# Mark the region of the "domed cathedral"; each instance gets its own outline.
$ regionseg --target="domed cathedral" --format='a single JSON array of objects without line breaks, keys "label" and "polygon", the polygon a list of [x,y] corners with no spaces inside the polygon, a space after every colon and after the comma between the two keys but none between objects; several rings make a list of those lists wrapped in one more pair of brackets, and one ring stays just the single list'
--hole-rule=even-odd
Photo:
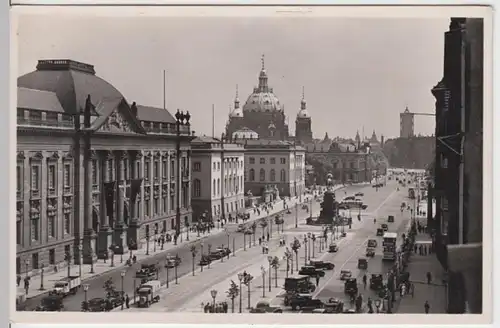
[{"label": "domed cathedral", "polygon": [[300,110],[297,115],[296,122],[296,130],[295,134],[296,136],[296,140],[302,144],[311,142],[313,138],[312,135],[311,117],[307,109],[305,97],[304,92],[304,87],[302,93],[302,97]]},{"label": "domed cathedral", "polygon": [[254,131],[262,139],[287,140],[289,136],[288,126],[284,111],[284,107],[274,93],[272,88],[268,84],[268,76],[265,67],[264,56],[262,56],[262,65],[259,77],[259,82],[258,87],[255,87],[252,94],[248,98],[242,109],[240,108],[240,104],[237,91],[234,105],[234,109],[229,115],[229,119],[226,126],[226,135],[231,136],[236,132],[244,128]]}]

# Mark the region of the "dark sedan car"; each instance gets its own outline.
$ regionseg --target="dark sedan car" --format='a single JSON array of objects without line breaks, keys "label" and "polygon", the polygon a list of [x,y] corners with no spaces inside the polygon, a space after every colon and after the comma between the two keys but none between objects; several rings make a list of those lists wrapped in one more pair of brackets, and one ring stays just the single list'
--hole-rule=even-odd
[{"label": "dark sedan car", "polygon": [[315,268],[317,267],[311,266],[302,266],[298,273],[301,275],[314,276],[324,277],[325,276],[325,272],[322,270]]},{"label": "dark sedan car", "polygon": [[317,269],[324,270],[332,270],[336,267],[335,266],[334,264],[330,262],[320,261],[310,261],[310,266],[312,266]]}]

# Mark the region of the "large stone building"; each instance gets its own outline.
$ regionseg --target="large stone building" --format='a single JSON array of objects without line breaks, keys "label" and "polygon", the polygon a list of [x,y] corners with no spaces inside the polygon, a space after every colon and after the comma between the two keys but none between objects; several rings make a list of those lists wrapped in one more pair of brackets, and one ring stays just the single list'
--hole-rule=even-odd
[{"label": "large stone building", "polygon": [[39,269],[43,264],[48,271],[63,263],[67,253],[73,263],[93,264],[97,257],[105,258],[111,245],[117,254],[125,253],[129,247],[137,247],[141,239],[156,232],[174,230],[179,234],[191,221],[191,156],[190,143],[192,139],[189,122],[189,114],[172,116],[167,110],[132,104],[111,84],[95,75],[94,66],[69,60],[40,60],[35,71],[18,78],[17,128],[16,251],[16,272]]},{"label": "large stone building", "polygon": [[268,84],[268,76],[264,64],[264,59],[262,59],[262,67],[259,76],[259,83],[257,88],[256,86],[241,109],[237,91],[234,110],[229,114],[229,119],[226,126],[226,136],[233,136],[234,132],[247,128],[253,131],[262,139],[285,140],[289,139],[289,131],[284,110],[284,106],[280,102],[273,90]]},{"label": "large stone building", "polygon": [[197,220],[202,217],[208,220],[212,219],[227,218],[232,215],[234,218],[237,213],[245,208],[244,197],[244,145],[232,143],[204,136],[200,136],[192,141],[192,178],[193,183],[192,206],[194,219]]},{"label": "large stone building", "polygon": [[483,260],[482,256],[483,214],[483,97],[483,67],[484,27],[483,19],[452,18],[449,29],[445,34],[444,69],[443,79],[431,90],[436,99],[435,182],[429,189],[436,202],[436,216],[428,215],[429,225],[434,231],[434,243],[436,254],[444,269],[448,271],[447,308],[448,313],[482,313],[482,280]]},{"label": "large stone building", "polygon": [[245,193],[249,191],[254,195],[262,195],[267,186],[276,186],[280,195],[289,196],[301,196],[305,191],[305,149],[289,141],[244,139],[235,141],[244,145],[245,149]]}]

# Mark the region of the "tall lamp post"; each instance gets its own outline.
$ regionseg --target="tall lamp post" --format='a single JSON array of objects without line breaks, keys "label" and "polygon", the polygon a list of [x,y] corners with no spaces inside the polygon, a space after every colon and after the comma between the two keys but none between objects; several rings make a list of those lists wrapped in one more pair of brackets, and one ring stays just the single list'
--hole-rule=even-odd
[{"label": "tall lamp post", "polygon": [[265,279],[266,271],[264,267],[265,266],[261,266],[262,280],[263,284],[262,289],[263,292],[262,297],[265,298]]},{"label": "tall lamp post", "polygon": [[304,265],[307,265],[308,251],[308,247],[307,247],[308,242],[307,235],[304,235],[303,243],[304,245]]},{"label": "tall lamp post", "polygon": [[240,289],[239,298],[239,313],[242,313],[242,287],[244,276],[242,273],[238,273],[238,279],[240,284],[239,285],[239,291]]},{"label": "tall lamp post", "polygon": [[121,296],[122,300],[121,309],[122,311],[124,308],[124,304],[123,300],[124,296],[124,278],[126,274],[126,270],[122,270],[120,274],[121,278]]},{"label": "tall lamp post", "polygon": [[197,250],[195,245],[192,245],[190,249],[190,251],[192,255],[192,275],[195,276],[195,259],[198,251]]},{"label": "tall lamp post", "polygon": [[176,238],[174,238],[174,244],[177,245],[177,238],[180,234],[181,213],[180,212],[181,203],[180,200],[181,196],[178,192],[182,189],[181,186],[182,181],[181,172],[181,125],[189,126],[190,125],[189,121],[191,117],[188,110],[185,115],[182,111],[177,110],[177,113],[175,114],[176,124],[177,139],[176,140],[176,149],[177,171],[177,178],[178,182],[176,185],[176,192],[177,196],[176,201]]},{"label": "tall lamp post", "polygon": [[213,309],[215,313],[215,306],[216,302],[217,290],[214,289],[213,291],[212,289],[210,293],[213,300]]},{"label": "tall lamp post", "polygon": [[67,277],[69,278],[71,274],[71,267],[70,269],[71,263],[71,255],[68,250],[68,252],[65,253],[65,259],[67,263]]},{"label": "tall lamp post", "polygon": [[248,297],[248,309],[252,308],[251,307],[251,281],[253,280],[253,276],[251,274],[247,274],[244,279],[244,283],[247,287]]},{"label": "tall lamp post", "polygon": [[210,244],[208,244],[208,254],[207,254],[209,258],[208,261],[208,269],[210,269],[210,265],[211,261],[210,257],[212,245]]},{"label": "tall lamp post", "polygon": [[202,262],[204,257],[204,243],[202,242],[200,242],[200,254],[201,252],[200,259],[200,271],[203,272],[203,266]]},{"label": "tall lamp post", "polygon": [[79,277],[83,276],[82,275],[82,261],[83,257],[82,256],[83,246],[81,242],[80,243],[78,246],[79,252],[78,251],[79,261]]},{"label": "tall lamp post", "polygon": [[88,295],[87,295],[89,288],[89,284],[83,284],[84,294],[84,301],[86,305],[88,302]]},{"label": "tall lamp post", "polygon": [[[94,261],[91,261],[90,263],[91,267],[90,270],[90,274],[94,274],[95,273],[94,270]],[[94,250],[91,246],[90,251],[92,257],[93,259],[94,254]]]},{"label": "tall lamp post", "polygon": [[273,258],[272,256],[268,256],[269,270],[269,284],[268,282],[269,288],[269,292],[271,292],[272,288],[272,278],[271,274],[272,270]]},{"label": "tall lamp post", "polygon": [[[228,250],[230,249],[230,233],[228,229],[226,227],[225,231],[227,236],[227,246]],[[230,255],[230,254],[229,250],[227,253],[227,259],[229,259]],[[234,247],[233,250],[234,252]]]},{"label": "tall lamp post", "polygon": [[149,255],[149,244],[150,238],[149,231],[146,231],[146,255]]},{"label": "tall lamp post", "polygon": [[39,290],[41,291],[45,290],[44,285],[44,263],[42,263],[41,266],[41,277],[40,286]]},{"label": "tall lamp post", "polygon": [[[178,265],[175,265],[174,269],[175,277],[175,284],[178,284]],[[176,255],[176,260],[177,262],[175,263],[179,263],[179,258],[180,260],[178,253]]]}]

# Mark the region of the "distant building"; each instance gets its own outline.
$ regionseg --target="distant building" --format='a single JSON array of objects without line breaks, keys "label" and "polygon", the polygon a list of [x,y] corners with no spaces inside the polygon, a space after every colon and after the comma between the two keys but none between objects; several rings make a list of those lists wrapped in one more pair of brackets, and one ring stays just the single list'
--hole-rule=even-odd
[{"label": "distant building", "polygon": [[245,194],[249,191],[255,196],[262,195],[263,191],[269,186],[276,186],[280,195],[287,196],[299,196],[303,194],[305,190],[305,149],[289,141],[267,140],[257,140],[247,139],[234,141],[243,144],[245,148]]},{"label": "distant building", "polygon": [[[128,248],[140,247],[140,240],[161,231],[181,233],[191,223],[190,144],[192,139],[188,117],[180,126],[180,137],[177,136],[176,119],[166,110],[131,103],[111,84],[97,76],[92,65],[69,60],[39,60],[36,70],[18,78],[16,184],[16,273],[40,269],[43,263],[47,271],[67,263],[64,256],[69,255],[72,263],[92,264],[98,258],[107,258],[110,246],[115,245],[114,254],[128,254]],[[177,204],[180,209],[180,216],[176,216]],[[175,150],[179,141],[180,153]]]},{"label": "distant building", "polygon": [[400,113],[400,137],[403,138],[410,138],[414,136],[414,114],[409,111],[408,107],[406,107],[405,111],[402,113]]},{"label": "distant building", "polygon": [[236,95],[234,109],[229,115],[229,119],[226,125],[226,136],[232,136],[244,127],[253,131],[262,139],[283,140],[288,140],[289,136],[289,130],[283,106],[275,94],[273,89],[268,84],[268,76],[264,64],[264,59],[262,59],[262,67],[259,76],[259,83],[247,100],[241,109],[237,90]]},{"label": "distant building", "polygon": [[311,117],[307,109],[305,97],[304,99],[304,93],[303,93],[300,110],[297,115],[296,121],[296,125],[295,140],[303,144],[311,142],[313,140],[312,127]]},{"label": "distant building", "polygon": [[244,127],[240,129],[233,132],[232,137],[232,139],[259,139],[259,137],[258,133],[246,127]]},{"label": "distant building", "polygon": [[209,137],[201,136],[193,140],[191,145],[192,149],[192,184],[193,188],[192,199],[193,216],[195,221],[202,219],[209,220],[223,218],[228,218],[230,215],[234,217],[236,213],[244,209],[244,146],[240,144],[230,143]]}]

